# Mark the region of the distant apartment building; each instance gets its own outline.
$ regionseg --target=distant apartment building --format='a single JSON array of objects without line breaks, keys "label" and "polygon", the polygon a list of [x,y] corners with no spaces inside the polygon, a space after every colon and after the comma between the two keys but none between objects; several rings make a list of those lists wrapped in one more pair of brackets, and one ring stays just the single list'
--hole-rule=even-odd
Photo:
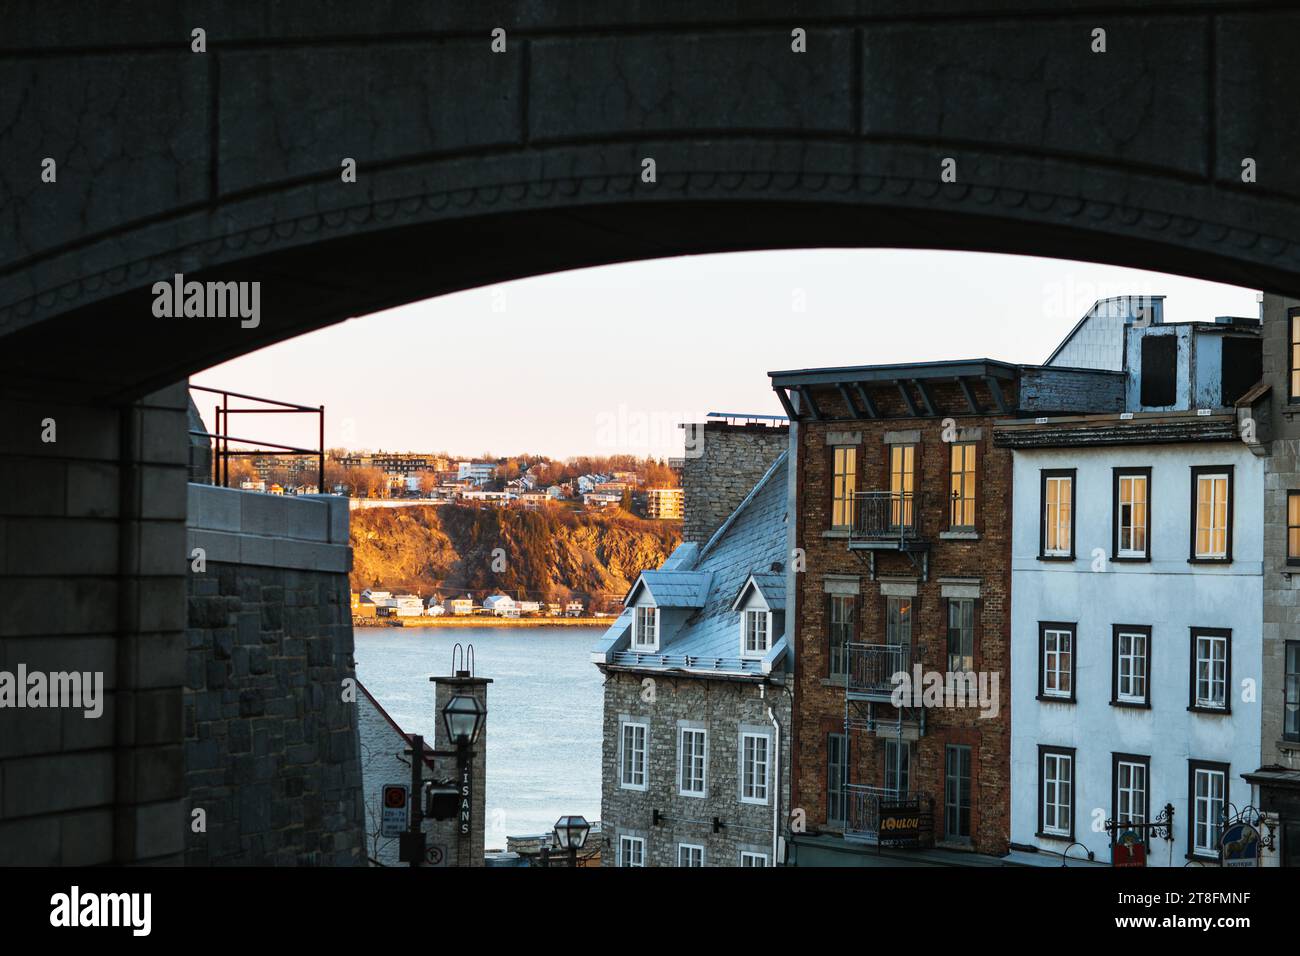
[{"label": "distant apartment building", "polygon": [[492,463],[465,461],[459,461],[457,465],[457,480],[470,480],[478,485],[492,480],[496,472],[496,465]]},{"label": "distant apartment building", "polygon": [[474,611],[474,605],[471,597],[467,595],[463,598],[457,598],[447,601],[444,606],[447,608],[448,612],[454,616],[459,616],[472,615]]},{"label": "distant apartment building", "polygon": [[[898,854],[925,854],[930,862],[976,862],[972,852],[995,858],[1007,853],[1010,828],[1010,620],[1012,455],[993,443],[993,424],[998,418],[1055,415],[1124,400],[1120,381],[1106,372],[1028,367],[979,359],[957,361],[771,372],[771,381],[791,420],[794,545],[805,561],[791,603],[796,664],[792,805],[806,814],[806,827],[791,835],[790,862],[801,865],[901,863]],[[689,457],[683,478],[690,512]]]},{"label": "distant apartment building", "polygon": [[683,520],[684,491],[680,488],[652,488],[645,491],[646,499],[646,514],[648,518],[659,520]]},{"label": "distant apartment building", "polygon": [[602,864],[607,866],[764,867],[780,863],[783,825],[788,811],[790,696],[787,679],[786,564],[788,554],[785,457],[778,457],[708,541],[681,543],[660,569],[642,572],[626,596],[621,614],[593,650],[593,661],[605,676],[602,769]]},{"label": "distant apartment building", "polygon": [[[1269,695],[1262,660],[1264,462],[1240,436],[1235,403],[1256,385],[1261,375],[1261,332],[1256,318],[1166,324],[1160,299],[1128,297],[1098,302],[1047,362],[1088,362],[1123,383],[1123,406],[1100,402],[1069,417],[1001,422],[994,428],[994,446],[1013,452],[1011,710],[1011,843],[1056,856],[1081,845],[1103,864],[1130,853],[1123,837],[1142,843],[1148,865],[1217,864],[1225,818],[1253,800],[1246,774],[1260,767],[1260,701]],[[1172,825],[1151,833],[1146,826],[1169,818]]]}]

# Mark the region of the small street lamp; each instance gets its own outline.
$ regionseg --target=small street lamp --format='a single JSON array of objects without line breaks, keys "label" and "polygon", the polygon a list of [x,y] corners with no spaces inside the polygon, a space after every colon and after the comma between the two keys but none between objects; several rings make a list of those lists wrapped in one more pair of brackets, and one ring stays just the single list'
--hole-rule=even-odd
[{"label": "small street lamp", "polygon": [[554,834],[559,848],[568,852],[571,867],[577,868],[577,853],[584,845],[590,830],[590,824],[582,815],[568,815],[560,818],[554,826]]},{"label": "small street lamp", "polygon": [[459,749],[471,747],[478,739],[487,713],[486,709],[476,697],[465,695],[455,695],[449,699],[443,708],[442,714],[449,741]]}]

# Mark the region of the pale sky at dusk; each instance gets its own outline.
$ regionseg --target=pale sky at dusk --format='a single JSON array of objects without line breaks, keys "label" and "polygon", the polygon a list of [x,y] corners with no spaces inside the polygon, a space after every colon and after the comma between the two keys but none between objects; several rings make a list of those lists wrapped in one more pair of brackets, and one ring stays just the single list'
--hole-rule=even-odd
[{"label": "pale sky at dusk", "polygon": [[[725,254],[657,260],[560,273],[450,295],[355,319],[251,354],[192,376],[192,382],[327,408],[326,445],[398,451],[447,451],[459,456],[536,452],[560,458],[578,454],[681,455],[682,435],[675,422],[701,419],[709,411],[782,414],[765,373],[790,368],[985,357],[1029,364],[1042,361],[1097,297],[1127,294],[1164,294],[1166,322],[1210,320],[1217,315],[1257,315],[1256,291],[1137,270],[1057,260],[977,253],[887,250],[816,250]],[[312,448],[316,437],[304,420],[256,415],[259,438]],[[195,396],[210,427],[211,396]]]}]

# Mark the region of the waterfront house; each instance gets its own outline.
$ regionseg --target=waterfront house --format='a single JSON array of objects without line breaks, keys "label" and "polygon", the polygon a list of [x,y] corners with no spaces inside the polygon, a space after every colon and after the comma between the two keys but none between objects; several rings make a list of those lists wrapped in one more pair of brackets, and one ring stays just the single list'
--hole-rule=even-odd
[{"label": "waterfront house", "polygon": [[453,616],[463,616],[473,614],[474,608],[472,599],[468,594],[463,598],[455,598],[447,602],[447,606]]},{"label": "waterfront house", "polygon": [[[1261,378],[1260,320],[1222,317],[1212,322],[1165,323],[1159,298],[1100,301],[1048,360],[1106,368],[1124,381],[1124,405],[1080,409],[1080,417],[998,423],[993,443],[1013,452],[1011,840],[1045,854],[1060,854],[1076,842],[1108,864],[1116,837],[1132,829],[1146,848],[1148,865],[1217,864],[1223,813],[1251,804],[1251,786],[1242,776],[1260,766],[1262,649],[1264,461],[1242,437],[1235,405]],[[1173,808],[1172,840],[1138,829],[1159,819],[1166,806]],[[1277,507],[1273,520],[1286,522],[1285,508]]]},{"label": "waterfront house", "polygon": [[785,582],[787,552],[786,459],[783,453],[706,542],[682,542],[659,569],[642,572],[626,595],[623,610],[593,650],[592,660],[605,676],[602,791],[603,863],[610,866],[768,866],[780,863],[784,820],[788,809],[790,698],[788,682]]},{"label": "waterfront house", "polygon": [[584,605],[582,601],[574,599],[567,602],[565,606],[565,616],[570,617],[579,617],[583,616],[584,610]]},{"label": "waterfront house", "polygon": [[496,616],[511,617],[518,617],[519,610],[514,599],[507,595],[501,594],[495,594],[483,599],[483,610]]}]

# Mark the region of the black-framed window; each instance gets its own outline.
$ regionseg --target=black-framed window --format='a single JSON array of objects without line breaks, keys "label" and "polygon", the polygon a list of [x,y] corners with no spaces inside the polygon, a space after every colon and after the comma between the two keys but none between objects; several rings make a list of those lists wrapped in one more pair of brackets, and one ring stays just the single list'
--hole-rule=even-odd
[{"label": "black-framed window", "polygon": [[948,598],[947,664],[949,673],[964,673],[974,671],[975,619],[975,598]]},{"label": "black-framed window", "polygon": [[1229,764],[1191,759],[1189,763],[1188,796],[1188,857],[1217,859],[1219,854],[1219,842],[1222,830],[1223,810],[1227,802],[1229,777]]},{"label": "black-framed window", "polygon": [[855,639],[858,613],[857,609],[858,595],[827,595],[828,647],[828,676],[832,677],[845,675],[848,671],[848,644]]},{"label": "black-framed window", "polygon": [[1040,541],[1039,558],[1046,560],[1073,560],[1075,556],[1075,509],[1077,477],[1077,469],[1043,469],[1040,473]]},{"label": "black-framed window", "polygon": [[832,484],[831,521],[831,528],[851,528],[854,524],[857,484],[857,447],[849,445],[832,447],[831,452]]},{"label": "black-framed window", "polygon": [[1112,625],[1112,706],[1149,707],[1151,692],[1151,659],[1152,627],[1144,625]]},{"label": "black-framed window", "polygon": [[1287,564],[1291,566],[1300,565],[1300,491],[1287,491]]},{"label": "black-framed window", "polygon": [[1300,741],[1300,641],[1290,640],[1285,643],[1284,709],[1283,714],[1283,736],[1285,740]]},{"label": "black-framed window", "polygon": [[950,456],[951,502],[949,521],[949,528],[956,530],[974,530],[976,526],[976,469],[977,447],[973,442],[952,443]]},{"label": "black-framed window", "polygon": [[1039,622],[1038,699],[1042,701],[1065,702],[1073,703],[1076,698],[1075,692],[1077,664],[1077,627],[1076,623],[1051,622]]},{"label": "black-framed window", "polygon": [[887,791],[903,796],[910,792],[910,773],[912,753],[912,746],[910,742],[886,737],[884,755],[884,786]]},{"label": "black-framed window", "polygon": [[912,640],[915,598],[908,596],[899,596],[895,595],[886,597],[886,616],[885,639],[887,644],[896,645],[911,646]]},{"label": "black-framed window", "polygon": [[945,750],[945,763],[944,838],[949,841],[968,842],[971,837],[971,796],[972,782],[971,747],[967,745],[946,745]]},{"label": "black-framed window", "polygon": [[1232,561],[1233,527],[1233,465],[1219,466],[1192,466],[1191,471],[1190,562],[1228,563]]},{"label": "black-framed window", "polygon": [[1289,402],[1294,403],[1300,402],[1300,308],[1291,308],[1288,312],[1289,394]]},{"label": "black-framed window", "polygon": [[827,737],[827,825],[835,827],[842,827],[846,824],[847,806],[847,785],[849,761],[849,736],[843,733],[829,733]]},{"label": "black-framed window", "polygon": [[1135,468],[1114,468],[1113,475],[1112,561],[1150,561],[1151,507],[1151,487],[1152,469],[1148,467]]},{"label": "black-framed window", "polygon": [[1231,709],[1232,681],[1231,670],[1231,630],[1215,628],[1192,628],[1190,639],[1190,667],[1189,710],[1210,713],[1229,713]]},{"label": "black-framed window", "polygon": [[[1124,829],[1123,824],[1140,824],[1148,822],[1150,799],[1150,756],[1114,752],[1112,756],[1112,820],[1120,825],[1111,840]],[[1142,830],[1143,842],[1149,847],[1150,842],[1148,831]]]},{"label": "black-framed window", "polygon": [[1038,745],[1038,837],[1074,841],[1075,777],[1075,748]]}]

